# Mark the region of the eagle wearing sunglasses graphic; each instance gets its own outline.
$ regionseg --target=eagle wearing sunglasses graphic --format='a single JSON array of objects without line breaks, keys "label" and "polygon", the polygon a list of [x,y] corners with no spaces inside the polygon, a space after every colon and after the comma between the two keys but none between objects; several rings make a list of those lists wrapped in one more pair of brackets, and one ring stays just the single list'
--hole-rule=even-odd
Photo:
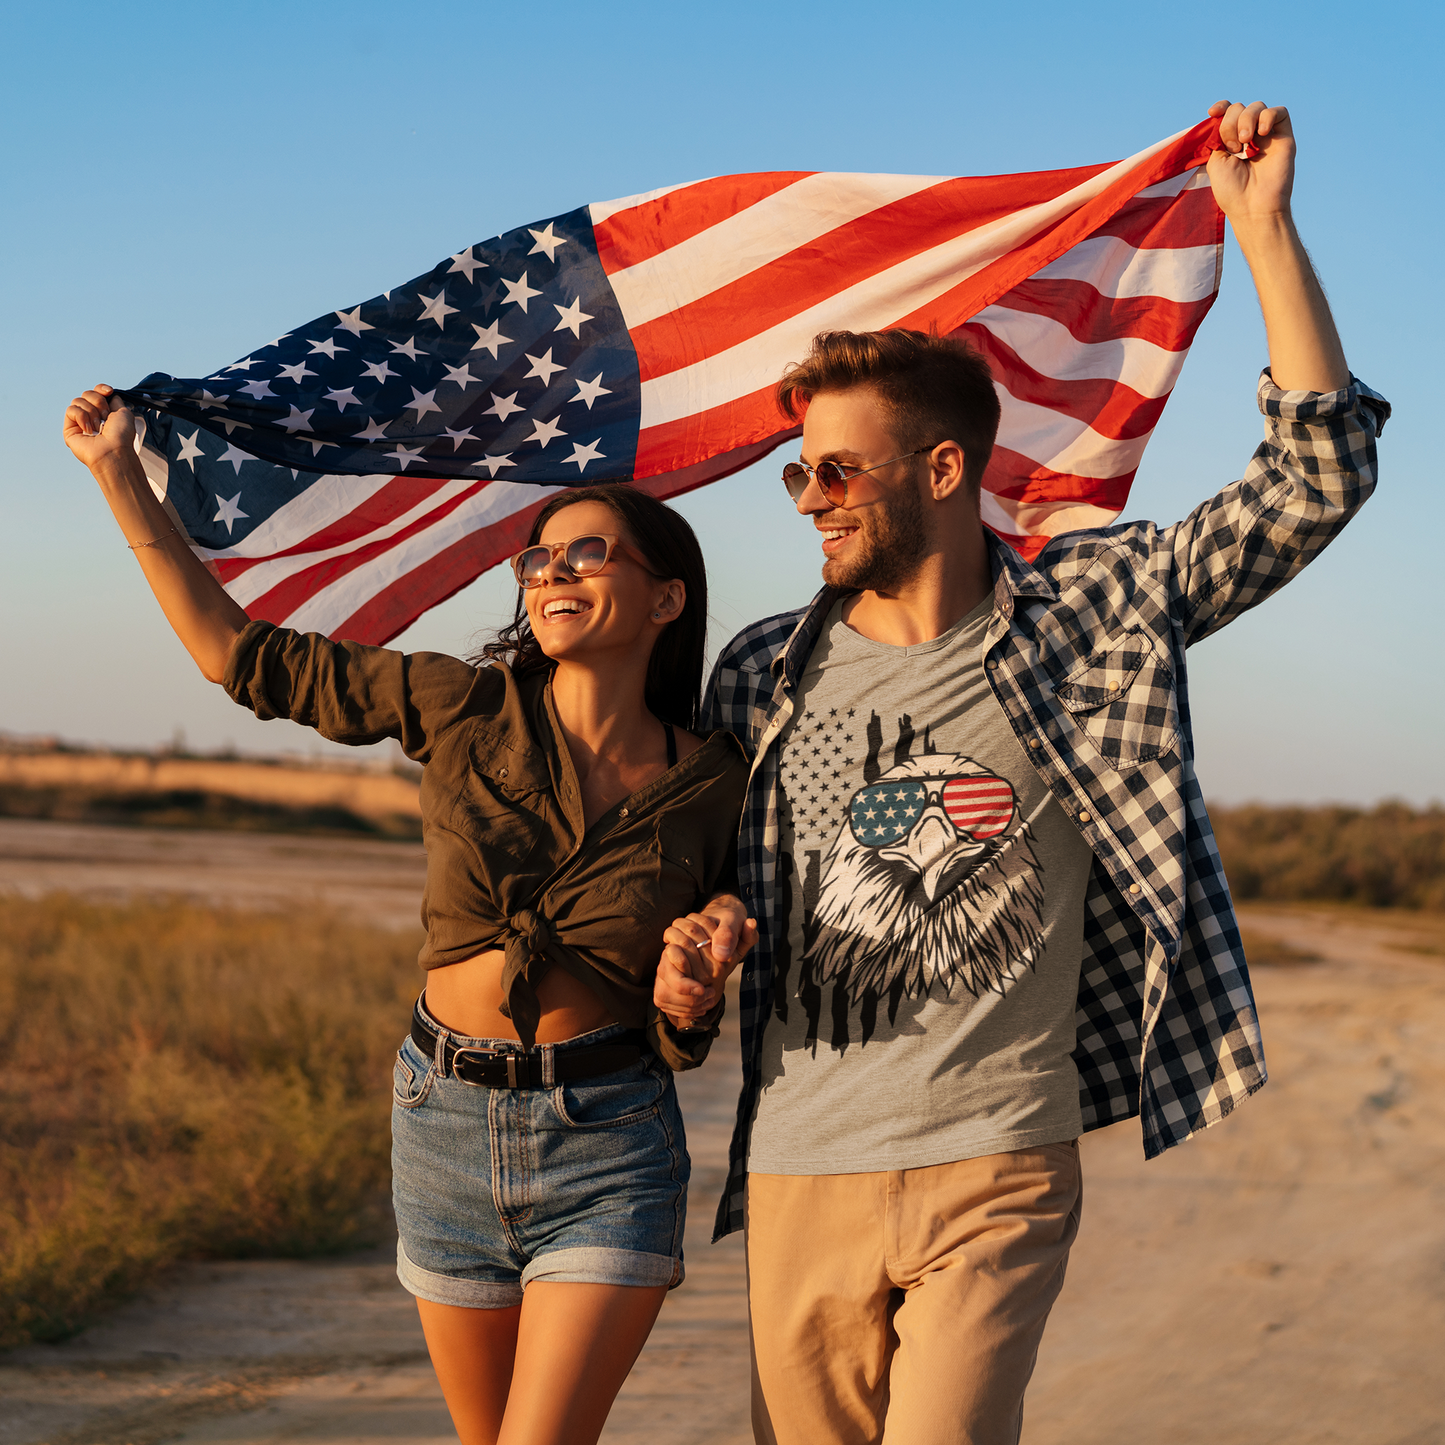
[{"label": "eagle wearing sunglasses graphic", "polygon": [[903,761],[857,791],[850,800],[847,818],[829,850],[805,951],[806,968],[816,983],[836,981],[854,1005],[867,996],[891,996],[891,1015],[900,997],[917,998],[931,994],[937,984],[947,996],[958,983],[976,998],[988,989],[1000,993],[1043,952],[1041,867],[1010,784],[964,755],[935,753]]}]

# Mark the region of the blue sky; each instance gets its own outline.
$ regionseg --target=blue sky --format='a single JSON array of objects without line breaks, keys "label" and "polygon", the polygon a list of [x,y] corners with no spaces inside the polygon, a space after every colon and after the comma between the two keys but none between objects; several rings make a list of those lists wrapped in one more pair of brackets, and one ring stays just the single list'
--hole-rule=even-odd
[{"label": "blue sky", "polygon": [[[312,737],[287,723],[260,724],[202,681],[160,617],[92,482],[59,443],[60,413],[73,392],[102,378],[129,385],[151,370],[201,376],[296,323],[409,279],[463,245],[573,206],[718,173],[785,168],[976,175],[1112,161],[1191,123],[1219,96],[1289,103],[1301,141],[1296,215],[1334,305],[1353,369],[1396,404],[1381,446],[1381,491],[1323,558],[1274,600],[1190,653],[1199,765],[1207,796],[1226,801],[1445,797],[1441,739],[1440,463],[1428,444],[1440,371],[1439,8],[1391,4],[1207,9],[1140,4],[1006,6],[813,4],[668,5],[259,3],[239,8],[144,4],[90,14],[0,2],[4,316],[0,398],[8,441],[0,481],[0,729],[149,747],[183,728],[191,747],[313,751]],[[1143,462],[1126,515],[1172,521],[1238,475],[1261,435],[1252,390],[1266,351],[1248,274],[1231,242],[1223,286]],[[716,647],[748,620],[804,601],[817,584],[816,546],[775,480],[780,458],[682,500],[709,557]],[[399,645],[457,652],[510,608],[512,587],[495,572],[419,621]]]}]

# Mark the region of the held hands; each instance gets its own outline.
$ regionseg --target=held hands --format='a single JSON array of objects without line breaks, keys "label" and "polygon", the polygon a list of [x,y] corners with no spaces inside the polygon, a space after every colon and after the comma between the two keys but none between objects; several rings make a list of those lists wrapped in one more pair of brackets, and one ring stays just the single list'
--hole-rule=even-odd
[{"label": "held hands", "polygon": [[1247,223],[1289,216],[1296,146],[1288,111],[1283,107],[1266,108],[1261,101],[1246,105],[1221,100],[1209,108],[1208,115],[1220,119],[1220,148],[1212,153],[1207,169],[1216,202],[1236,228]]},{"label": "held hands", "polygon": [[654,1003],[676,1027],[684,1030],[695,1026],[721,1002],[725,980],[757,942],[757,926],[739,899],[730,895],[721,895],[709,901],[703,910],[675,920],[664,933],[665,947],[655,976]]},{"label": "held hands", "polygon": [[136,433],[133,413],[113,396],[114,387],[101,383],[75,398],[65,411],[62,436],[66,445],[81,462],[92,469],[108,457],[133,451]]}]

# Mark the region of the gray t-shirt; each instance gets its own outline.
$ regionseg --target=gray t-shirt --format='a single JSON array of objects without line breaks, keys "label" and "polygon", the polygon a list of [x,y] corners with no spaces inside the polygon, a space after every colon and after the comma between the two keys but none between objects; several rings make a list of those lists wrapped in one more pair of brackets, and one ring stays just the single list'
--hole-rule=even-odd
[{"label": "gray t-shirt", "polygon": [[795,713],[781,737],[777,955],[773,1007],[763,1038],[762,1087],[751,1129],[748,1168],[759,1173],[828,1174],[923,1167],[1074,1138],[1082,1127],[1072,1052],[1090,850],[1029,764],[985,678],[980,651],[993,606],[991,595],[943,636],[918,646],[899,647],[868,640],[842,622],[842,602],[831,611],[800,684]]}]

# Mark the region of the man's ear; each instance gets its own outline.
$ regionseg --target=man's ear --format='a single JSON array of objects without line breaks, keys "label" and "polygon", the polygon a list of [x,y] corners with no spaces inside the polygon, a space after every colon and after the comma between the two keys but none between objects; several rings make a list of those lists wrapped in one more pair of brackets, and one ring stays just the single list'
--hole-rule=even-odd
[{"label": "man's ear", "polygon": [[960,445],[953,440],[946,440],[933,448],[929,456],[931,494],[935,501],[943,501],[955,495],[966,485],[966,456]]}]

